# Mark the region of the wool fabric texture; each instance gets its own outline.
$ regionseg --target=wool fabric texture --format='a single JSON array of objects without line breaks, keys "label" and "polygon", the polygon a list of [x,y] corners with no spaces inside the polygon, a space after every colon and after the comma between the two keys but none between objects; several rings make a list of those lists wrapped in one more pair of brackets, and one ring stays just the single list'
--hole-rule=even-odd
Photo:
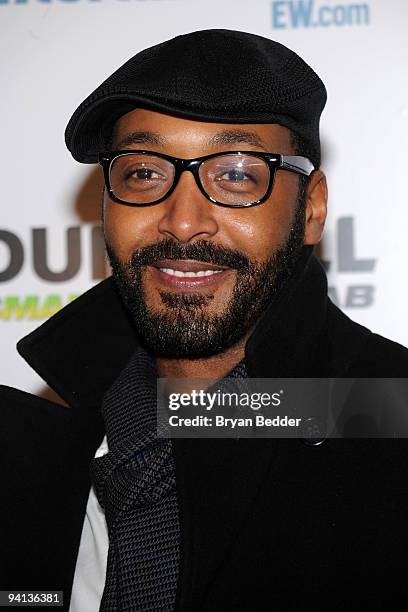
[{"label": "wool fabric texture", "polygon": [[232,123],[277,123],[290,129],[307,141],[310,159],[317,168],[320,164],[319,120],[327,98],[325,85],[309,65],[294,52],[278,42],[256,35],[240,31],[214,29],[199,31],[179,36],[144,50],[130,59],[110,76],[80,104],[68,123],[65,135],[66,145],[76,160],[85,163],[97,163],[99,153],[109,148],[114,124],[121,116],[137,108],[146,108],[182,117],[213,122]]},{"label": "wool fabric texture", "polygon": [[[171,440],[166,438],[158,438],[156,433],[157,395],[156,387],[157,371],[154,359],[140,347],[134,354],[123,371],[104,397],[102,408],[109,450],[107,454],[91,461],[91,475],[98,500],[105,512],[109,534],[109,547],[105,585],[100,608],[100,612],[174,611],[179,567],[180,531],[176,489],[175,468]],[[245,364],[241,362],[225,378],[246,378]]]}]

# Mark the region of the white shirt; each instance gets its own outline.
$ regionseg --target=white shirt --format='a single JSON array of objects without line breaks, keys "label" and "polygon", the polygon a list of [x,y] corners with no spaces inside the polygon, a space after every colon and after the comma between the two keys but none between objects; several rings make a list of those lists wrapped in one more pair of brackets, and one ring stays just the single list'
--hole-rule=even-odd
[{"label": "white shirt", "polygon": [[[91,485],[82,532],[74,577],[69,612],[98,612],[105,584],[106,570],[109,542],[108,531],[104,512],[97,499],[93,486]],[[108,452],[106,435],[95,454],[95,458],[102,456]]]}]

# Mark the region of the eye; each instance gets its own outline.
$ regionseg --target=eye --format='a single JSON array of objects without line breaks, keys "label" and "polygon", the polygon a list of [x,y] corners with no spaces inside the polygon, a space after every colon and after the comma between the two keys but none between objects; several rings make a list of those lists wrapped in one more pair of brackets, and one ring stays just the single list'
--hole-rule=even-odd
[{"label": "eye", "polygon": [[218,178],[217,180],[223,180],[235,182],[240,182],[250,180],[252,179],[252,177],[246,173],[244,171],[237,168],[232,168],[234,169],[229,170],[219,177]]},{"label": "eye", "polygon": [[126,180],[131,179],[135,179],[140,181],[144,181],[159,180],[165,178],[164,176],[155,170],[147,167],[141,167],[137,168],[131,168],[127,171],[126,176]]}]

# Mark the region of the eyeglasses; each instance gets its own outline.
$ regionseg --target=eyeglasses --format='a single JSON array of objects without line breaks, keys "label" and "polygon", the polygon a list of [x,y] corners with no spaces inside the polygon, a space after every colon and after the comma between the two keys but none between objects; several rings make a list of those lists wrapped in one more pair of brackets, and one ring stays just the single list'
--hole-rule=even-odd
[{"label": "eyeglasses", "polygon": [[215,204],[226,207],[248,207],[261,204],[268,198],[272,190],[276,171],[282,169],[308,176],[313,172],[314,167],[310,160],[301,156],[291,156],[253,151],[228,151],[208,155],[193,159],[182,159],[151,151],[137,150],[123,150],[99,154],[99,162],[103,168],[106,187],[111,199],[119,203],[132,206],[148,206],[157,204],[169,197],[176,187],[183,171],[191,171],[198,187],[205,197]]}]

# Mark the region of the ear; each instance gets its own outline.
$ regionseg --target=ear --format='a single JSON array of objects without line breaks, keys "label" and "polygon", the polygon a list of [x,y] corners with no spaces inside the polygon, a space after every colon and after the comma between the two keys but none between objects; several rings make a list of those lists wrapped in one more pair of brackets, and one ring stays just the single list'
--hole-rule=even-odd
[{"label": "ear", "polygon": [[318,243],[321,238],[327,214],[327,203],[328,193],[326,177],[321,170],[315,170],[312,174],[308,183],[307,189],[305,215],[305,223],[304,244],[313,245]]}]

